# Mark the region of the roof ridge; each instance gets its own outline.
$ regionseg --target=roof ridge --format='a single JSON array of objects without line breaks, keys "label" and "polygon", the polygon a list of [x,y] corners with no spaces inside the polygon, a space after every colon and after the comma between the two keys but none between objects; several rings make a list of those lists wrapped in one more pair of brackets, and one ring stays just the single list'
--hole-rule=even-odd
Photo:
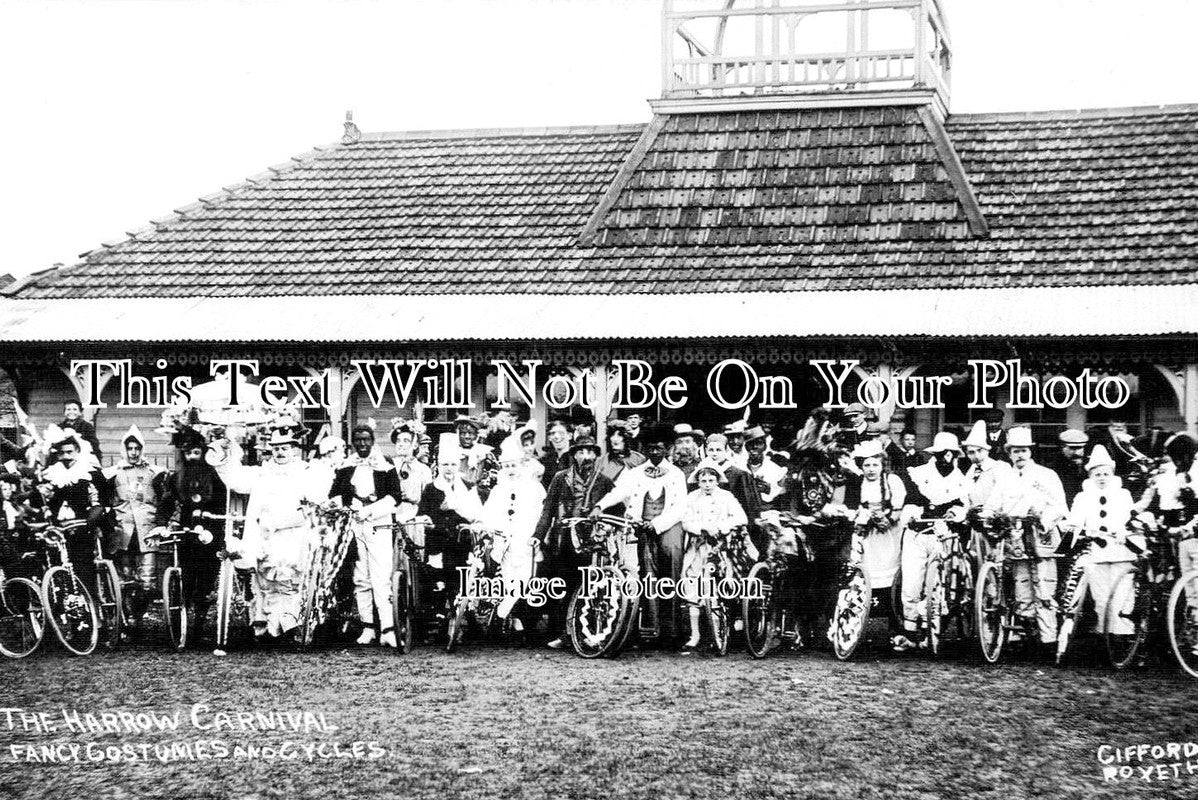
[{"label": "roof ridge", "polygon": [[1181,103],[1173,104],[1101,107],[1087,107],[1072,109],[1057,109],[1034,111],[990,112],[968,113],[950,113],[946,121],[949,125],[960,122],[1017,121],[1090,119],[1113,116],[1145,116],[1175,113],[1189,113],[1198,112],[1198,103]]},{"label": "roof ridge", "polygon": [[611,133],[631,133],[643,131],[649,122],[599,125],[520,127],[469,128],[455,129],[432,129],[397,131],[363,132],[360,141],[376,141],[433,139],[446,138],[467,138],[483,136],[513,137],[528,136],[604,134]]}]

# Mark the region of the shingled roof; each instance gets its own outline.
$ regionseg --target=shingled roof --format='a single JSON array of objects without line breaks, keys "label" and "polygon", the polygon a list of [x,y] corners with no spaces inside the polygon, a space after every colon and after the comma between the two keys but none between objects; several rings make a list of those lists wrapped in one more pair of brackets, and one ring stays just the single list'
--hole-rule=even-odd
[{"label": "shingled roof", "polygon": [[[121,243],[91,252],[77,265],[34,275],[16,285],[16,298],[150,297],[387,294],[775,292],[877,289],[1016,288],[1198,282],[1198,105],[1010,115],[954,115],[944,125],[990,229],[988,237],[971,230],[960,194],[925,127],[909,107],[667,115],[639,159],[645,126],[380,134],[314,151],[188,208]],[[606,208],[599,203],[619,175],[622,182]]]}]

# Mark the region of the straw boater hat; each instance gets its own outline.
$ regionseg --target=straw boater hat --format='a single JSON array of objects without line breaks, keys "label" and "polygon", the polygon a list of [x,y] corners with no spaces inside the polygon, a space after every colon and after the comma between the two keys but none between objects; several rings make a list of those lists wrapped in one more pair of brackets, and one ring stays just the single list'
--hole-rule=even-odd
[{"label": "straw boater hat", "polygon": [[924,449],[924,452],[931,453],[938,453],[947,451],[960,452],[960,447],[959,440],[955,434],[943,431],[935,435],[932,445]]},{"label": "straw boater hat", "polygon": [[1034,443],[1032,437],[1032,432],[1030,428],[1022,427],[1013,427],[1008,430],[1005,445],[1005,449],[1020,448],[1034,448]]},{"label": "straw boater hat", "polygon": [[724,434],[729,436],[734,435],[744,435],[747,430],[747,422],[743,419],[739,419],[727,424],[724,429]]},{"label": "straw boater hat", "polygon": [[974,424],[968,436],[962,444],[962,448],[975,447],[988,450],[992,448],[987,436],[987,428],[984,420],[977,420]]},{"label": "straw boater hat", "polygon": [[1085,466],[1086,471],[1089,472],[1098,467],[1107,467],[1114,469],[1116,465],[1106,449],[1103,445],[1096,445],[1091,454]]},{"label": "straw boater hat", "polygon": [[851,457],[855,459],[862,460],[869,458],[884,456],[884,449],[880,442],[876,440],[868,440],[857,445],[851,453]]},{"label": "straw boater hat", "polygon": [[689,423],[679,423],[674,426],[674,440],[685,437],[690,437],[699,444],[702,444],[705,439],[705,435],[703,431],[693,428]]},{"label": "straw boater hat", "polygon": [[767,435],[764,430],[760,425],[756,425],[747,429],[744,434],[746,443],[760,439],[765,439]]}]

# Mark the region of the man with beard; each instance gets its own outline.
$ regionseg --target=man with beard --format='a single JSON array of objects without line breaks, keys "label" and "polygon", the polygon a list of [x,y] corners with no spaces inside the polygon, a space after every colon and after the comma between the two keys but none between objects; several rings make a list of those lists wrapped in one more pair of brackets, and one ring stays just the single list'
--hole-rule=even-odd
[{"label": "man with beard", "polygon": [[189,642],[194,645],[200,642],[219,568],[218,554],[224,545],[224,523],[203,520],[202,514],[225,515],[227,506],[227,491],[215,469],[204,460],[204,439],[196,431],[185,431],[178,442],[182,458],[175,472],[162,473],[157,477],[160,497],[153,520],[156,529],[161,530],[173,525],[181,528],[206,530],[211,537],[206,543],[195,536],[184,536],[178,547],[183,579],[183,598],[194,611],[194,622]]},{"label": "man with beard", "polygon": [[680,423],[674,426],[674,446],[670,461],[681,470],[689,482],[701,459],[700,449],[703,442],[703,433],[687,423]]},{"label": "man with beard", "polygon": [[326,471],[310,468],[302,459],[299,436],[303,433],[297,412],[283,414],[272,423],[268,443],[271,459],[258,466],[243,465],[240,445],[228,440],[217,442],[207,456],[226,485],[234,492],[248,495],[243,538],[225,543],[240,568],[254,568],[254,589],[251,613],[255,637],[281,636],[297,628],[302,607],[301,580],[306,570],[309,550],[316,534],[302,507],[305,503],[316,504],[326,503],[330,494]]},{"label": "man with beard", "polygon": [[[397,648],[391,593],[391,579],[394,561],[391,514],[396,508],[401,489],[396,472],[376,448],[373,431],[368,425],[358,425],[352,430],[351,439],[352,452],[334,476],[328,497],[340,501],[343,506],[357,511],[353,524],[357,554],[353,571],[356,605],[363,629],[357,643],[362,646],[372,644],[377,638],[382,646]],[[413,436],[405,432],[405,446],[410,452]],[[414,503],[407,518],[415,515]]]},{"label": "man with beard", "polygon": [[580,582],[579,568],[585,565],[584,559],[575,550],[569,530],[559,523],[565,518],[588,515],[596,503],[614,489],[614,484],[595,469],[601,449],[593,439],[577,439],[569,450],[570,466],[558,472],[551,481],[534,536],[540,543],[545,557],[544,568],[547,577],[561,577],[565,584],[565,598],[551,601],[550,612],[550,632],[555,638],[548,643],[555,650],[563,646],[568,598]]},{"label": "man with beard", "polygon": [[451,433],[442,433],[439,440],[437,473],[432,482],[423,489],[416,517],[426,523],[425,543],[429,582],[433,594],[432,606],[443,610],[458,591],[460,577],[458,567],[465,566],[470,549],[469,540],[459,533],[459,527],[477,522],[482,517],[482,504],[475,489],[466,485],[457,472],[460,464],[457,435]]},{"label": "man with beard", "polygon": [[111,529],[103,508],[108,504],[107,484],[101,472],[81,457],[82,446],[74,431],[57,431],[53,428],[46,434],[51,442],[51,455],[58,459],[43,471],[43,476],[54,488],[53,497],[49,502],[50,519],[60,522],[84,519],[88,525],[67,535],[67,548],[75,571],[90,592],[95,586],[95,535],[108,533]]},{"label": "man with beard", "polygon": [[1073,500],[1080,492],[1087,475],[1084,465],[1085,461],[1085,454],[1090,438],[1082,430],[1070,429],[1059,434],[1060,451],[1047,464],[1060,478],[1068,506],[1072,507]]},{"label": "man with beard", "polygon": [[125,458],[102,472],[108,481],[117,523],[105,546],[121,572],[123,581],[136,591],[130,591],[130,607],[134,624],[143,615],[157,589],[156,558],[158,549],[146,540],[146,536],[154,526],[156,511],[156,498],[155,479],[163,470],[146,462],[143,457],[145,442],[140,430],[135,425],[130,427],[122,442],[125,452]]},{"label": "man with beard", "polygon": [[[933,460],[909,471],[909,481],[916,491],[908,496],[906,514],[909,518],[942,519],[960,522],[964,519],[969,489],[957,465],[960,447],[957,437],[953,433],[941,432],[936,435],[932,446],[925,448]],[[943,548],[935,525],[912,523],[903,532],[901,564],[902,583],[901,588],[904,636],[895,636],[894,649],[901,652],[920,645],[926,628],[920,629],[921,619],[926,622],[928,589],[936,579],[934,571]]]},{"label": "man with beard", "polygon": [[[640,524],[641,528],[638,544],[638,558],[642,576],[646,578],[670,578],[676,582],[680,579],[685,548],[685,537],[681,522],[686,507],[687,491],[686,481],[681,471],[666,459],[668,446],[673,437],[669,426],[658,426],[641,433],[648,461],[622,472],[612,491],[599,499],[592,511],[594,516],[622,505],[628,518]],[[647,627],[659,634],[661,643],[672,646],[679,632],[678,601],[672,598],[660,601],[647,598]]]},{"label": "man with beard", "polygon": [[747,423],[744,419],[727,424],[724,429],[724,434],[726,438],[729,460],[736,466],[742,470],[746,469],[749,454],[745,448],[745,433],[747,429]]}]

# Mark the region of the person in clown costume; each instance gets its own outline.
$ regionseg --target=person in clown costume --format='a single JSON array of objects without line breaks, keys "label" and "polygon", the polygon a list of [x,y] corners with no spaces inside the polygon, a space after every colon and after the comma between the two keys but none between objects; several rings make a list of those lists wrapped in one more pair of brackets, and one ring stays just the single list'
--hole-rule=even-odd
[{"label": "person in clown costume", "polygon": [[248,495],[243,536],[240,541],[232,539],[226,543],[227,550],[241,568],[254,568],[254,594],[251,612],[255,637],[281,636],[298,627],[302,603],[300,591],[303,574],[316,533],[303,510],[303,503],[327,503],[330,488],[327,469],[313,469],[302,459],[299,440],[302,430],[297,413],[284,413],[272,422],[268,443],[272,458],[259,466],[242,465],[241,448],[235,441],[221,440],[213,444],[207,457],[224,483],[234,492]]},{"label": "person in clown costume", "polygon": [[[500,469],[496,483],[482,509],[481,527],[495,533],[490,557],[498,564],[506,595],[496,611],[500,619],[507,619],[522,597],[515,588],[533,577],[540,552],[535,549],[534,533],[541,515],[546,494],[540,482],[528,469],[520,431],[515,431],[502,442],[499,457]],[[512,620],[514,630],[523,631],[523,622],[517,617]]]}]

